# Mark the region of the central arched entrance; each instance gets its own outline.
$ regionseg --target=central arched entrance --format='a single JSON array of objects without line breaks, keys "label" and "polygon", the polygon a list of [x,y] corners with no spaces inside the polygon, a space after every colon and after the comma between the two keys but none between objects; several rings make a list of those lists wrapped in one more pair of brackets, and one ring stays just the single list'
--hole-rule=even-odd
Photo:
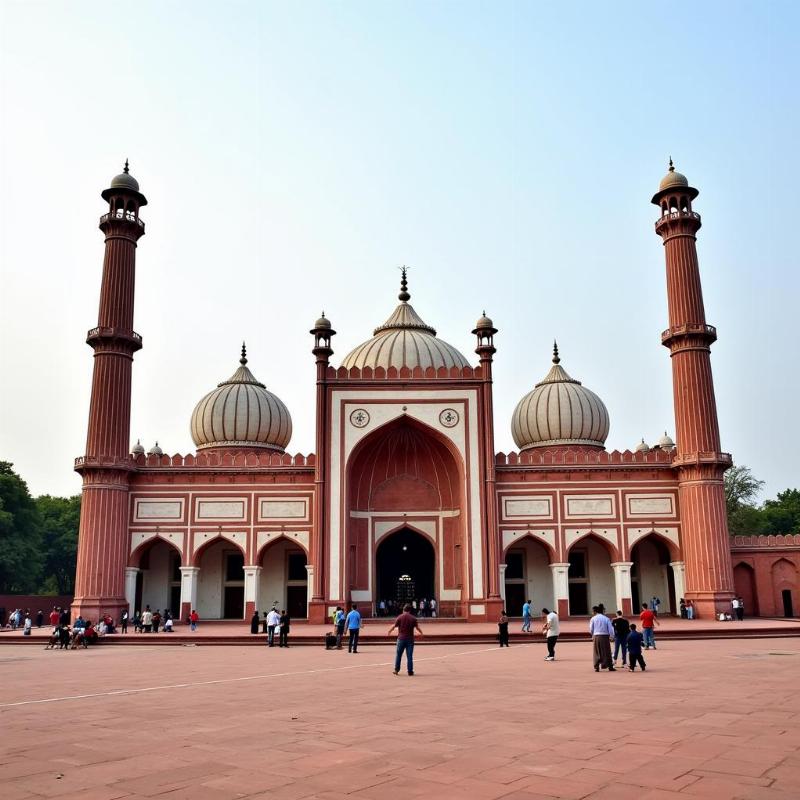
[{"label": "central arched entrance", "polygon": [[376,554],[376,580],[377,598],[389,602],[393,601],[400,606],[413,600],[429,599],[435,597],[435,553],[431,542],[424,536],[409,528],[405,527],[383,539],[378,546]]}]

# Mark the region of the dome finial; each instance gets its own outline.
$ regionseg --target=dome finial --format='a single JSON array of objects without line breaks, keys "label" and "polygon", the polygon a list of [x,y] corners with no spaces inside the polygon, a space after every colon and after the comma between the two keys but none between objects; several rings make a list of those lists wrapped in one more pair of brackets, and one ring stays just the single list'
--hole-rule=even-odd
[{"label": "dome finial", "polygon": [[669,172],[673,172],[676,170],[675,169],[672,157],[670,155],[669,160]]},{"label": "dome finial", "polygon": [[125,174],[129,174],[129,162],[127,158],[126,159],[123,171]]},{"label": "dome finial", "polygon": [[407,302],[410,298],[410,294],[407,289],[408,282],[407,279],[407,272],[408,268],[404,265],[400,268],[401,270],[401,290],[397,298],[403,302]]},{"label": "dome finial", "polygon": [[553,351],[553,355],[552,362],[555,364],[559,364],[560,360],[557,342],[558,341],[554,340]]},{"label": "dome finial", "polygon": [[240,364],[243,366],[247,364],[246,349],[246,345],[244,341],[243,340],[241,351]]}]

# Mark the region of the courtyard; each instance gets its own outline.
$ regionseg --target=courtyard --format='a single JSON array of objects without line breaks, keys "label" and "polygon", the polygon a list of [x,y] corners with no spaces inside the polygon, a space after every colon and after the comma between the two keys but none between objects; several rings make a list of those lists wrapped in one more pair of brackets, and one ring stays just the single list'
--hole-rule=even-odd
[{"label": "courtyard", "polygon": [[264,798],[279,800],[359,798],[369,800],[402,798],[535,800],[545,798],[665,800],[669,798],[787,799],[800,797],[800,699],[796,692],[800,647],[796,639],[735,639],[718,641],[663,641],[656,652],[647,652],[647,673],[593,673],[590,642],[560,643],[555,664],[543,662],[543,644],[520,644],[501,650],[492,645],[417,645],[414,677],[391,675],[393,647],[368,644],[356,655],[310,647],[270,650],[251,646],[100,647],[86,651],[46,651],[37,646],[7,645],[0,650],[0,757],[4,800],[49,797],[113,800],[117,798],[201,799]]}]

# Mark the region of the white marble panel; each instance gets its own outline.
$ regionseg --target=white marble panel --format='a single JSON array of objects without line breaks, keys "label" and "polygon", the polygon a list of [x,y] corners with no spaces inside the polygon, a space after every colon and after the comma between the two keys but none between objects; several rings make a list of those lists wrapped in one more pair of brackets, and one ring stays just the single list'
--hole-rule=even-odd
[{"label": "white marble panel", "polygon": [[305,519],[307,516],[307,501],[304,499],[295,500],[283,499],[262,499],[260,502],[259,519],[281,519],[298,518]]},{"label": "white marble panel", "polygon": [[138,521],[180,520],[183,516],[183,499],[165,500],[157,500],[135,499],[134,519]]},{"label": "white marble panel", "polygon": [[605,495],[601,496],[568,496],[565,498],[566,502],[566,515],[569,517],[589,517],[593,518],[610,517],[614,516],[614,499],[613,495]]},{"label": "white marble panel", "polygon": [[234,498],[236,499],[216,500],[210,500],[198,499],[196,509],[196,518],[199,520],[220,519],[235,520],[243,520],[245,516],[246,504],[246,498]]},{"label": "white marble panel", "polygon": [[674,499],[672,495],[627,495],[628,510],[629,516],[674,516],[675,511],[674,506]]},{"label": "white marble panel", "polygon": [[551,512],[552,502],[550,497],[525,497],[521,498],[504,498],[504,510],[503,514],[504,518],[529,517],[551,517]]}]

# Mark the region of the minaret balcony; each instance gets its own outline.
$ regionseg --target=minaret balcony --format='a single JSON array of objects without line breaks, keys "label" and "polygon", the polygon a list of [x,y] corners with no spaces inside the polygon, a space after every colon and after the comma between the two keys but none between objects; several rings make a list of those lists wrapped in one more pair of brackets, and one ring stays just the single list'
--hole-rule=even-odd
[{"label": "minaret balcony", "polygon": [[145,223],[136,215],[129,211],[120,210],[115,212],[110,212],[100,217],[100,226],[109,222],[127,222],[135,224],[141,231],[141,233],[144,233],[145,227]]},{"label": "minaret balcony", "polygon": [[668,227],[671,223],[682,222],[687,222],[691,223],[691,227],[695,230],[699,229],[701,222],[701,217],[699,213],[692,211],[674,211],[663,214],[655,223],[656,232],[660,232],[663,228]]},{"label": "minaret balcony", "polygon": [[138,333],[134,331],[121,328],[101,326],[88,330],[86,342],[91,346],[96,348],[109,345],[114,346],[122,345],[124,349],[132,353],[137,351],[142,348],[142,336]]},{"label": "minaret balcony", "polygon": [[689,340],[696,338],[700,340],[700,343],[707,347],[717,340],[717,332],[716,327],[711,325],[698,323],[688,323],[683,325],[674,326],[663,331],[661,335],[662,346],[670,347],[680,340]]}]

